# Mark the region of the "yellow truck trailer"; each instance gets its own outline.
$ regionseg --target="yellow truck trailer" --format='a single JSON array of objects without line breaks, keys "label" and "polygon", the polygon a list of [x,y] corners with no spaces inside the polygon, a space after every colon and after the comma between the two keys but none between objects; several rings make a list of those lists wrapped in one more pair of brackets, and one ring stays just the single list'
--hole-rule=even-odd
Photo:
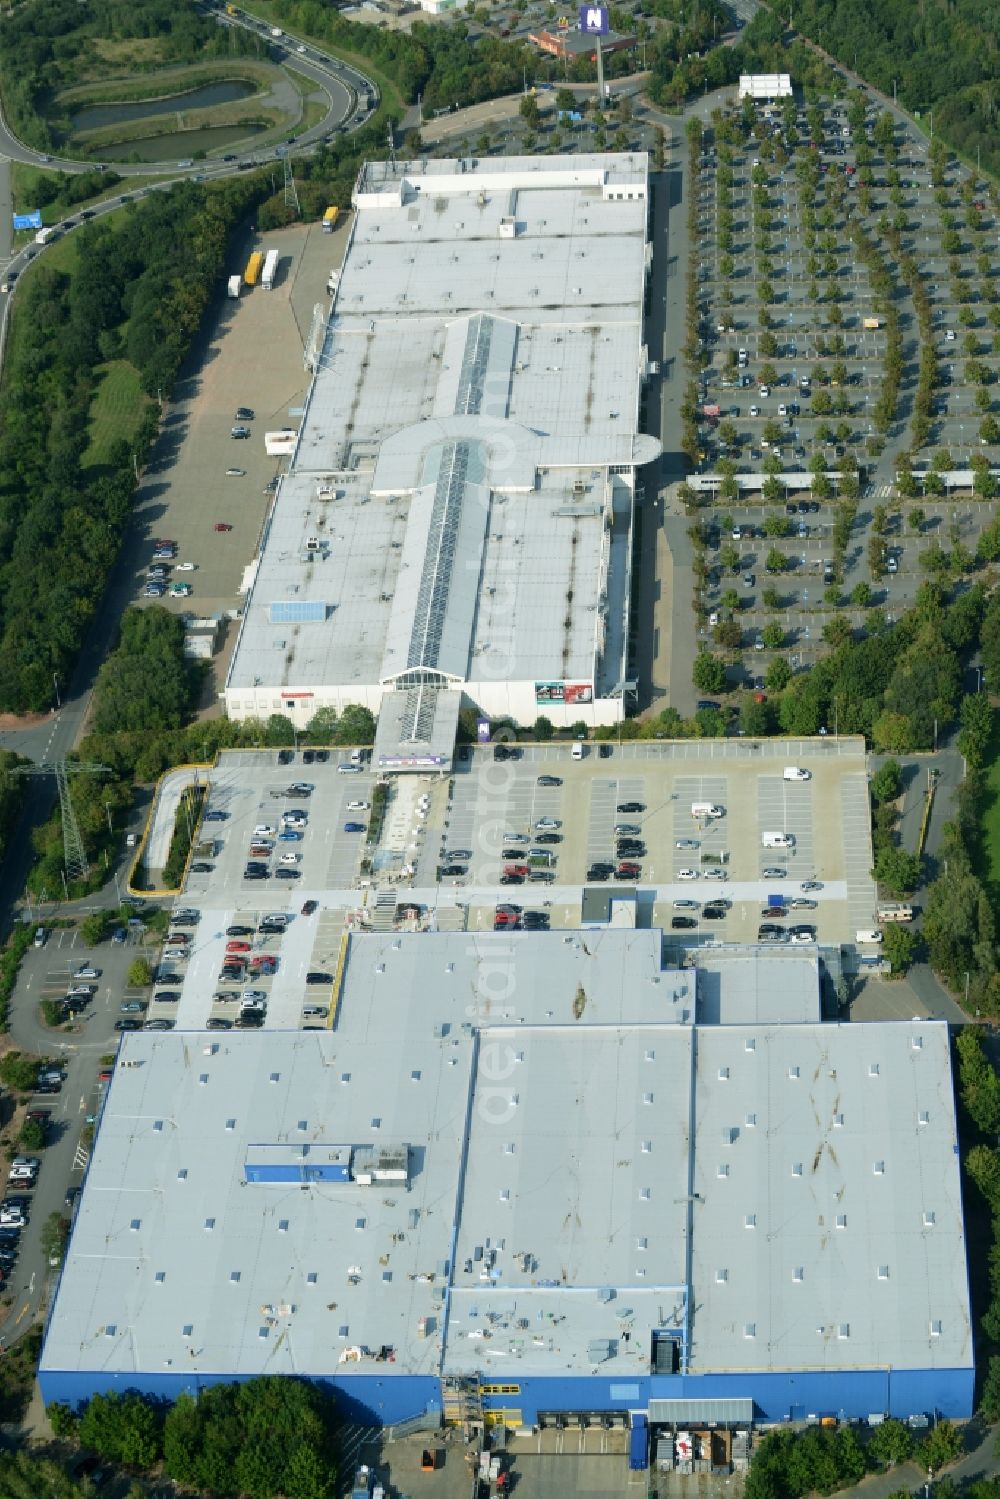
[{"label": "yellow truck trailer", "polygon": [[332,233],[336,225],[339,215],[339,208],[336,206],[329,206],[325,211],[322,222],[323,232]]},{"label": "yellow truck trailer", "polygon": [[245,284],[252,287],[259,283],[264,257],[261,252],[253,252],[249,259],[244,274],[244,280]]}]

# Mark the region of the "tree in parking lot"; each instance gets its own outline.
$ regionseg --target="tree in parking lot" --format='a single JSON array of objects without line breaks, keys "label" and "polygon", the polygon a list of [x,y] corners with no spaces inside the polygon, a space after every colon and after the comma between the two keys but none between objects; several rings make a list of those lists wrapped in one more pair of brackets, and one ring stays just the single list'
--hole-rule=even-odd
[{"label": "tree in parking lot", "polygon": [[791,520],[785,515],[768,515],[765,520],[763,526],[764,534],[769,537],[783,538],[790,536],[792,529]]},{"label": "tree in parking lot", "polygon": [[732,612],[736,612],[741,608],[739,595],[734,588],[729,588],[723,592],[720,601],[721,609]]},{"label": "tree in parking lot", "polygon": [[866,608],[871,604],[872,598],[872,591],[870,586],[866,581],[861,581],[853,589],[851,595],[851,600],[855,607],[862,608]]},{"label": "tree in parking lot", "polygon": [[153,983],[153,971],[148,961],[141,957],[134,960],[128,968],[127,977],[128,984],[133,987],[144,987]]},{"label": "tree in parking lot", "polygon": [[913,532],[918,535],[921,533],[926,520],[926,513],[922,507],[916,506],[910,509],[908,516],[908,525]]},{"label": "tree in parking lot", "polygon": [[86,946],[93,946],[101,942],[107,935],[114,920],[114,913],[106,910],[92,912],[81,921],[79,930],[81,939]]},{"label": "tree in parking lot", "polygon": [[715,641],[721,646],[728,649],[737,650],[741,646],[743,633],[740,624],[734,619],[722,620],[715,628]]},{"label": "tree in parking lot", "polygon": [[738,550],[730,541],[720,546],[719,555],[719,563],[724,571],[738,572],[740,564],[740,555]]},{"label": "tree in parking lot", "polygon": [[775,622],[770,622],[762,628],[761,635],[764,646],[769,649],[780,649],[786,644],[785,630]]},{"label": "tree in parking lot", "polygon": [[692,682],[699,691],[717,693],[725,691],[726,679],[725,664],[720,658],[709,652],[702,651],[695,658],[692,670]]},{"label": "tree in parking lot", "polygon": [[44,1125],[38,1120],[34,1119],[26,1119],[22,1125],[19,1138],[20,1147],[25,1150],[34,1151],[44,1148],[46,1140]]},{"label": "tree in parking lot", "polygon": [[40,1062],[38,1058],[16,1051],[5,1054],[0,1060],[0,1081],[11,1090],[19,1092],[31,1092],[36,1086]]},{"label": "tree in parking lot", "polygon": [[785,658],[779,656],[772,659],[765,676],[765,683],[770,690],[778,692],[783,691],[791,679],[792,673],[791,669]]},{"label": "tree in parking lot", "polygon": [[769,550],[765,558],[765,568],[768,573],[777,574],[784,572],[788,564],[788,560],[784,554],[776,548],[772,547]]},{"label": "tree in parking lot", "polygon": [[993,445],[1000,441],[1000,425],[992,415],[987,415],[980,425],[979,434],[982,441],[987,444]]},{"label": "tree in parking lot", "polygon": [[52,1260],[61,1261],[69,1234],[69,1220],[60,1212],[51,1212],[43,1223],[40,1235],[40,1249],[47,1262]]}]

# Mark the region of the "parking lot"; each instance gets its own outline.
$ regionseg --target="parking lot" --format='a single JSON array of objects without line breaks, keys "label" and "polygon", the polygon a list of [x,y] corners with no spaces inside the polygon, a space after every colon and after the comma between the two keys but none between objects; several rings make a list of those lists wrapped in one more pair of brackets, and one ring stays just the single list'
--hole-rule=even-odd
[{"label": "parking lot", "polygon": [[[795,670],[810,666],[843,626],[863,630],[868,610],[880,605],[890,621],[912,604],[927,576],[958,577],[973,567],[978,542],[993,513],[967,486],[947,495],[939,472],[1000,463],[1000,434],[989,357],[1000,350],[996,195],[890,112],[850,94],[841,100],[727,107],[707,131],[689,183],[695,198],[699,374],[695,384],[696,469],[718,480],[717,494],[700,513],[707,564],[696,601],[701,637],[728,647],[731,685],[751,685],[779,651]],[[922,350],[928,343],[935,353],[935,376],[926,413],[917,394]],[[764,489],[737,492],[736,475],[765,475]],[[788,493],[775,476],[793,472],[810,476]],[[887,371],[899,361],[894,398],[886,401]],[[735,620],[741,629],[739,646],[725,626]],[[781,631],[775,640],[760,637],[769,624]]]},{"label": "parking lot", "polygon": [[[303,347],[308,338],[314,304],[327,301],[326,278],[343,254],[346,228],[329,237],[314,225],[293,227],[248,240],[234,257],[241,268],[251,249],[276,249],[281,257],[274,289],[246,288],[238,301],[223,298],[202,344],[197,347],[167,409],[162,433],[134,501],[142,541],[130,550],[135,559],[134,601],[156,603],[193,617],[226,616],[239,610],[245,571],[253,559],[272,497],[268,487],[284,469],[283,461],[265,455],[264,431],[298,424],[296,413],[303,401],[309,379],[303,367]],[[163,596],[147,595],[155,539],[176,541],[176,557],[169,562]],[[216,660],[212,700],[221,680],[236,630],[231,627]],[[235,425],[249,426],[251,438],[237,441],[230,434]],[[250,409],[254,416],[241,424],[234,419],[237,408]],[[190,585],[191,595],[175,596],[169,590]]]},{"label": "parking lot", "polygon": [[[798,741],[723,740],[589,745],[578,760],[569,744],[520,747],[499,761],[493,748],[463,748],[451,776],[403,776],[392,780],[380,835],[367,838],[376,780],[367,768],[343,774],[352,752],[334,749],[320,762],[291,751],[227,752],[213,771],[200,829],[204,870],[192,869],[174,911],[194,914],[177,922],[160,959],[147,1024],[226,1028],[235,1023],[247,988],[262,995],[260,1022],[269,1027],[333,1024],[344,931],[401,927],[491,931],[498,903],[534,909],[554,929],[580,927],[585,885],[638,892],[639,921],[662,927],[677,950],[705,942],[753,942],[768,899],[798,900],[792,923],[811,928],[819,943],[847,943],[875,922],[866,769],[861,741],[828,739]],[[789,766],[809,770],[808,778],[785,779]]]}]

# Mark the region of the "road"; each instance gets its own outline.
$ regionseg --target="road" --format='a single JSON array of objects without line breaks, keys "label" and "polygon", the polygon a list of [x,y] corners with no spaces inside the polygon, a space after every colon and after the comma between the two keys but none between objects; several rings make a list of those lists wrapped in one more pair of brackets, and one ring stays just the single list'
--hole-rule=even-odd
[{"label": "road", "polygon": [[[311,44],[296,44],[294,37],[283,37],[279,43],[273,39],[268,25],[240,11],[226,15],[226,23],[237,25],[267,39],[273,55],[283,66],[300,74],[326,92],[330,106],[321,122],[299,134],[285,146],[247,153],[229,162],[218,159],[196,162],[184,169],[173,163],[116,164],[115,172],[125,180],[125,190],[88,210],[91,219],[117,210],[125,203],[168,187],[179,180],[215,181],[238,173],[246,162],[258,167],[287,153],[306,154],[341,131],[362,125],[377,104],[378,94],[375,84],[364,75]],[[31,241],[14,254],[10,235],[11,213],[10,161],[74,174],[94,170],[95,162],[48,156],[23,144],[12,132],[0,110],[0,221],[6,227],[0,231],[0,278],[15,291],[17,278],[44,248]],[[0,370],[13,297],[7,294],[0,312]],[[152,178],[159,179],[129,194],[128,178]],[[78,212],[71,213],[72,233],[84,222]],[[206,10],[224,12],[223,5],[204,4]]]}]

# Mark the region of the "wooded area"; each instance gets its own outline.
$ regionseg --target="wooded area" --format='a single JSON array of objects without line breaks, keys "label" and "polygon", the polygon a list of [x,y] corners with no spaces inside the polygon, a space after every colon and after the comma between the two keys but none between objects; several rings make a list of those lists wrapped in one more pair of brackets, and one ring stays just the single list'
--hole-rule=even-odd
[{"label": "wooded area", "polygon": [[926,117],[933,110],[933,134],[943,136],[955,150],[974,161],[978,148],[983,169],[1000,173],[1000,133],[997,126],[997,79],[1000,74],[1000,0],[949,0],[949,4],[913,4],[911,0],[797,0],[794,10],[794,26],[891,98],[895,82],[897,100],[910,112]]},{"label": "wooded area", "polygon": [[128,358],[148,395],[165,400],[224,271],[229,234],[260,196],[261,186],[255,179],[238,178],[210,190],[190,182],[151,196],[112,220],[96,222],[77,232],[77,266],[72,276],[38,265],[19,290],[0,394],[0,711],[46,710],[52,701],[53,674],[66,681],[89,622],[100,603],[127,521],[137,473],[157,429],[158,413],[151,405],[133,444],[119,443],[108,463],[93,469],[85,464],[90,407],[97,384],[96,367],[106,360]]},{"label": "wooded area", "polygon": [[94,1396],[77,1419],[65,1406],[50,1406],[47,1411],[58,1435],[77,1437],[82,1444],[108,1460],[146,1471],[162,1460],[165,1475],[189,1489],[219,1496],[238,1494],[263,1499],[279,1494],[291,1499],[325,1499],[337,1491],[334,1400],[324,1389],[309,1380],[265,1375],[242,1383],[219,1384],[203,1389],[197,1400],[183,1393],[173,1405],[149,1401],[134,1391]]}]

